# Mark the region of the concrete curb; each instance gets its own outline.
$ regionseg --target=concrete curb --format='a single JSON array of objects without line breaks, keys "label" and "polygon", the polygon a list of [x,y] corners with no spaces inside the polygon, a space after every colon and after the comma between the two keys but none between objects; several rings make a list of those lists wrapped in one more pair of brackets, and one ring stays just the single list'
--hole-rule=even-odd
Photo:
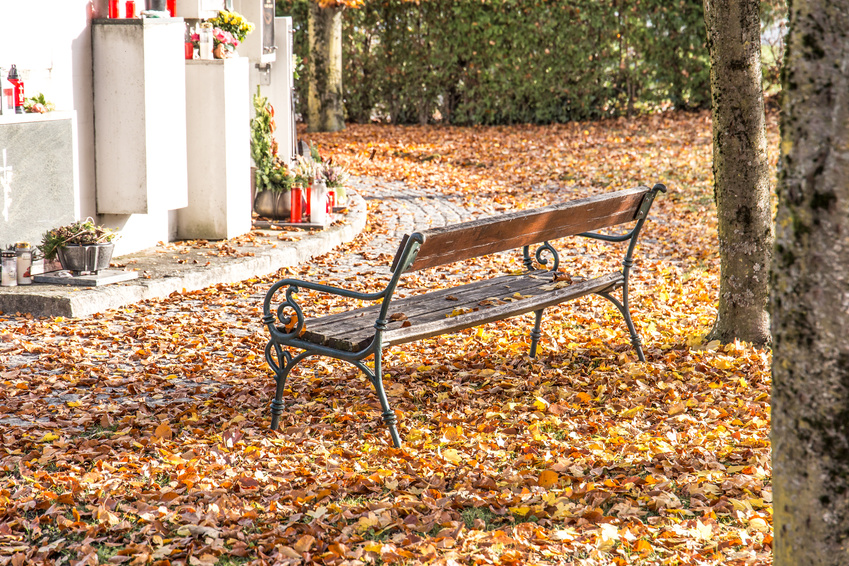
[{"label": "concrete curb", "polygon": [[[358,195],[350,194],[348,212],[341,222],[319,232],[304,232],[299,240],[278,248],[276,244],[250,249],[254,255],[242,257],[211,258],[209,266],[188,266],[151,278],[140,278],[129,282],[100,287],[78,287],[36,284],[16,287],[0,287],[0,311],[6,314],[21,313],[50,317],[82,317],[145,300],[165,297],[174,292],[197,290],[221,283],[232,283],[276,272],[280,268],[294,266],[326,253],[340,245],[351,241],[364,230],[367,218],[366,202]],[[134,268],[144,270],[145,257],[152,257],[143,253],[119,257],[115,261],[133,258]]]}]

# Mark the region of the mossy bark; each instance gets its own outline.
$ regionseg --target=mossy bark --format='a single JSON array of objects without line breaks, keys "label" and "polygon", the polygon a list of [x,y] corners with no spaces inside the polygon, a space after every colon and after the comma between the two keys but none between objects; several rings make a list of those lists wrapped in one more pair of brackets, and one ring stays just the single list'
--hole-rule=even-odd
[{"label": "mossy bark", "polygon": [[773,352],[772,424],[774,532],[774,565],[843,565],[849,563],[849,151],[849,1],[794,0],[789,10],[790,26],[784,69],[775,258],[772,274]]},{"label": "mossy bark", "polygon": [[773,235],[761,68],[759,0],[704,0],[705,15],[711,64],[711,84],[713,127],[713,158],[714,192],[717,209],[721,267],[720,290],[717,318],[708,338],[728,342],[736,339],[764,345],[770,338],[768,310],[769,274],[773,244]]},{"label": "mossy bark", "polygon": [[342,78],[342,8],[334,6],[321,8],[318,2],[312,0],[309,4],[308,32],[310,49],[308,62],[309,76],[308,99],[308,130],[312,132],[333,132],[345,129],[344,116]]}]

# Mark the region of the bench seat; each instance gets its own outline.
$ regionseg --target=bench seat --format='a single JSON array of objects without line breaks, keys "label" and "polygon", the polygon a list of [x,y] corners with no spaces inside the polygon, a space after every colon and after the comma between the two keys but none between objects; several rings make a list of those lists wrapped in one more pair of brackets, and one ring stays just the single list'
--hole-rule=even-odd
[{"label": "bench seat", "polygon": [[[625,278],[620,271],[589,280],[555,281],[552,272],[534,271],[520,275],[506,275],[418,295],[394,299],[390,308],[388,322],[382,337],[383,346],[400,344],[440,335],[456,332],[483,324],[537,311],[544,308],[593,293],[610,292],[621,286]],[[376,335],[375,322],[381,309],[379,304],[309,320],[299,338],[303,341],[349,352],[356,352],[368,348]]]}]

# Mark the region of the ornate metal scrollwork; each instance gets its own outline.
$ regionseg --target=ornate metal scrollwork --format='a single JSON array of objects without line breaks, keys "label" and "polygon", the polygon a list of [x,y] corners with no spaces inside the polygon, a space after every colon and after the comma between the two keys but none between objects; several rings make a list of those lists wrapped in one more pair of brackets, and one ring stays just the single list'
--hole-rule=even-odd
[{"label": "ornate metal scrollwork", "polygon": [[[534,254],[534,257],[537,263],[543,266],[549,271],[555,271],[558,269],[560,261],[558,251],[546,240],[541,246],[537,248]],[[529,253],[529,246],[525,246],[523,250],[524,256],[523,263],[528,270],[533,270],[534,268],[533,261]],[[550,254],[552,263],[550,267],[548,265],[549,259],[544,257],[543,254]]]},{"label": "ornate metal scrollwork", "polygon": [[275,373],[275,379],[279,379],[279,376],[282,375],[284,369],[291,365],[292,361],[292,355],[287,351],[282,349],[274,340],[270,340],[265,347],[265,357],[268,364]]},{"label": "ornate metal scrollwork", "polygon": [[[277,329],[278,335],[280,340],[284,340],[297,338],[303,330],[305,325],[305,318],[302,310],[296,301],[294,296],[299,290],[297,286],[292,285],[286,288],[285,295],[286,299],[277,306],[276,311],[276,320],[289,332],[283,332],[279,326]],[[286,311],[289,309],[295,313],[291,316],[286,316]],[[292,326],[293,316],[295,320],[294,326]],[[270,321],[263,321],[268,325]]]}]

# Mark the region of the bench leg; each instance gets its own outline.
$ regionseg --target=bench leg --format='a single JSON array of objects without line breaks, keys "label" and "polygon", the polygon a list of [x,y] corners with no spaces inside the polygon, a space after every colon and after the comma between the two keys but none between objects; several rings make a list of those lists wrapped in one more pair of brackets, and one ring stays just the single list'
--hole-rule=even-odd
[{"label": "bench leg", "polygon": [[637,354],[639,361],[646,362],[641,345],[641,339],[637,333],[628,308],[622,303],[607,292],[598,294],[611,301],[616,306],[623,316],[631,337],[631,343]]},{"label": "bench leg", "polygon": [[535,359],[537,352],[537,348],[539,341],[541,337],[541,322],[543,311],[542,309],[535,312],[535,322],[534,327],[531,333],[531,338],[530,357]]},{"label": "bench leg", "polygon": [[275,397],[271,404],[272,419],[270,429],[277,430],[279,426],[279,420],[285,406],[282,400],[283,395],[288,376],[294,366],[308,354],[304,352],[293,358],[290,353],[285,351],[277,344],[269,342],[266,348],[265,355],[268,363],[275,373],[276,388]]},{"label": "bench leg", "polygon": [[379,348],[374,355],[374,373],[372,380],[383,411],[382,416],[385,423],[389,430],[393,443],[396,448],[401,448],[401,441],[396,426],[397,419],[394,412],[391,409],[383,386],[382,377],[382,368],[381,351]]},{"label": "bench leg", "polygon": [[283,370],[275,375],[276,383],[276,390],[275,397],[271,404],[271,411],[272,415],[271,426],[270,425],[271,430],[277,430],[279,426],[279,420],[285,406],[282,399],[288,375],[291,369],[291,366],[287,364]]}]

